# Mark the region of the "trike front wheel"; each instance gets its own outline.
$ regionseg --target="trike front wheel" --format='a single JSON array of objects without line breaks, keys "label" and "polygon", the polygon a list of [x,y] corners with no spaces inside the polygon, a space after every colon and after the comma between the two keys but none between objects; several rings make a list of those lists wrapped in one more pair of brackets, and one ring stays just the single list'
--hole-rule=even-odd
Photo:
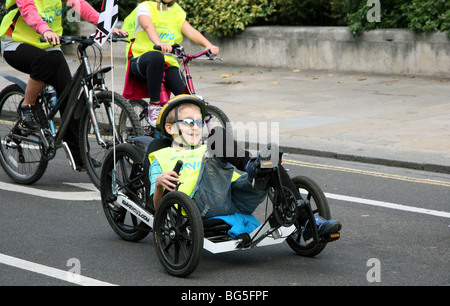
[{"label": "trike front wheel", "polygon": [[204,236],[202,220],[197,206],[193,200],[185,194],[176,190],[165,195],[161,200],[156,210],[154,222],[154,235],[158,257],[165,270],[171,275],[179,277],[185,277],[193,272],[198,264],[203,247],[203,240]]}]

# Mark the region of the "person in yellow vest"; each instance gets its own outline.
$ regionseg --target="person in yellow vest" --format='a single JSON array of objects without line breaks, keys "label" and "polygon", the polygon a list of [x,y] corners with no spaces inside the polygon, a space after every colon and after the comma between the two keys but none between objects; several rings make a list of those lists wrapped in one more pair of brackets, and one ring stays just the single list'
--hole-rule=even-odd
[{"label": "person in yellow vest", "polygon": [[[233,139],[232,143],[239,152],[235,151],[229,158],[222,154],[210,153],[215,151],[223,153],[221,145],[216,148],[215,143],[202,144],[202,130],[205,113],[205,103],[196,97],[188,95],[179,95],[165,104],[158,117],[156,127],[163,134],[172,139],[172,145],[158,150],[149,154],[151,191],[155,208],[157,206],[165,190],[173,191],[179,182],[178,190],[193,198],[199,207],[202,217],[208,218],[220,215],[229,215],[237,212],[247,214],[251,214],[267,195],[268,190],[265,186],[259,190],[252,188],[251,182],[248,178],[248,172],[241,175],[234,171],[235,167],[240,170],[245,171],[245,167],[250,160],[250,153],[240,148]],[[178,176],[173,169],[178,160],[183,160],[183,165]],[[214,128],[215,133],[225,133],[224,129]],[[232,200],[236,194],[240,195],[239,199]],[[223,136],[217,142],[222,144]],[[212,199],[215,203],[209,203]]]},{"label": "person in yellow vest", "polygon": [[[62,20],[62,0],[6,0],[6,7],[7,11],[0,25],[0,31],[2,55],[8,64],[14,68],[29,75],[25,96],[18,110],[23,125],[30,129],[36,129],[40,127],[36,117],[34,106],[39,93],[50,83],[55,89],[59,97],[71,79],[71,73],[64,56],[59,46],[60,42],[59,36],[63,35]],[[78,140],[79,120],[72,119],[64,138],[69,146],[79,171],[84,170],[84,166],[80,156]],[[97,24],[100,14],[88,3],[84,0],[64,0],[69,5],[84,19],[93,24]],[[126,31],[114,29],[112,33],[127,35]],[[65,105],[61,105],[60,112],[63,113]],[[39,42],[42,36],[46,42]]]},{"label": "person in yellow vest", "polygon": [[[183,94],[185,89],[185,85],[179,74],[179,65],[176,59],[170,56],[163,55],[172,51],[172,45],[181,43],[184,35],[197,44],[203,46],[205,50],[209,50],[213,56],[217,56],[219,52],[219,48],[206,39],[199,31],[192,27],[186,19],[186,12],[173,0],[159,0],[157,1],[145,1],[139,4],[136,10],[136,25],[134,34],[130,33],[135,39],[131,47],[132,58],[129,69],[131,73],[140,81],[146,81],[150,100],[149,111],[149,118],[151,126],[155,126],[161,108],[160,101],[161,85],[163,81],[163,76],[166,87],[175,95]],[[161,52],[153,50],[154,45],[161,46]],[[167,62],[169,68],[165,68]]]},{"label": "person in yellow vest", "polygon": [[[277,184],[278,176],[266,174],[273,173],[272,169],[262,169],[260,165],[264,162],[271,161],[278,166],[282,184],[293,192],[296,199],[300,200],[301,196],[297,188],[278,159],[279,155],[277,147],[272,145],[270,150],[253,157],[233,139],[233,135],[220,127],[215,127],[207,140],[207,144],[202,144],[202,130],[205,113],[205,103],[196,97],[188,95],[179,95],[168,102],[161,111],[155,127],[166,136],[172,138],[172,145],[149,153],[150,168],[149,175],[154,206],[157,207],[165,191],[173,191],[178,187],[178,191],[184,192],[194,200],[198,206],[202,219],[219,218],[231,225],[234,232],[229,234],[236,238],[241,232],[251,233],[260,223],[251,215],[256,209],[268,196],[269,186],[273,187]],[[341,223],[336,220],[326,220],[316,215],[315,221],[320,235],[338,232],[341,228]],[[305,211],[300,210],[299,221],[304,225],[308,219]],[[179,159],[184,163],[178,175],[173,169]],[[244,171],[242,175],[236,174],[236,170]],[[244,216],[245,222],[241,222]]]}]

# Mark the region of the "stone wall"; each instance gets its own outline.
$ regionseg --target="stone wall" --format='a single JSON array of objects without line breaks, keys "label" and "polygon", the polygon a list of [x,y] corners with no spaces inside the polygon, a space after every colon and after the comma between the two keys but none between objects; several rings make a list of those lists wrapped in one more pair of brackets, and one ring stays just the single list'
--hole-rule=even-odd
[{"label": "stone wall", "polygon": [[[258,65],[272,67],[285,67],[308,70],[351,71],[372,73],[391,74],[404,74],[442,76],[450,76],[450,40],[446,33],[438,32],[427,34],[418,34],[406,29],[384,29],[369,31],[357,37],[352,36],[347,27],[296,27],[263,26],[247,28],[242,34],[230,39],[210,39],[219,46],[224,63],[240,65]],[[124,60],[124,52],[125,44],[121,43],[114,46],[114,57],[118,60]],[[181,43],[189,53],[194,53],[203,49],[186,39]],[[88,23],[82,22],[80,26],[80,33],[87,34],[95,32],[95,28]],[[105,45],[105,56],[109,55],[109,45]]]}]

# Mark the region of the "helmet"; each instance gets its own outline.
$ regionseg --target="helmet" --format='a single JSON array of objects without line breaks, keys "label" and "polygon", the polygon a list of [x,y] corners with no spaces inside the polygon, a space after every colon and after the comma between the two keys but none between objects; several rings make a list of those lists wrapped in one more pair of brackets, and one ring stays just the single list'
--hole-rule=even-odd
[{"label": "helmet", "polygon": [[[163,135],[170,136],[165,129],[166,120],[167,116],[171,110],[184,103],[190,103],[196,105],[200,108],[202,115],[202,119],[206,118],[205,117],[206,113],[205,103],[200,99],[191,95],[183,94],[175,97],[168,101],[162,108],[156,122],[156,129],[160,131]],[[178,116],[177,111],[176,109],[176,116]]]}]

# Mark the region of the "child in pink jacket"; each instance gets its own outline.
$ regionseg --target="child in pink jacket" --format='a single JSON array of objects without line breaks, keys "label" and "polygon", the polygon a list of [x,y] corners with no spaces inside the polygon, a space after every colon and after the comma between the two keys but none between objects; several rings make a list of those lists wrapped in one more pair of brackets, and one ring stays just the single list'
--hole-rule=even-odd
[{"label": "child in pink jacket", "polygon": [[[17,0],[15,1],[6,1],[7,13],[2,21],[2,29],[8,29],[1,37],[2,54],[7,63],[14,68],[30,76],[28,81],[24,99],[19,108],[19,112],[23,125],[30,129],[40,128],[37,120],[34,107],[38,94],[49,84],[53,86],[59,97],[71,79],[71,73],[64,56],[59,46],[59,37],[62,33],[61,19],[62,11],[61,0]],[[72,120],[64,137],[71,151],[79,171],[83,170],[84,166],[80,156],[78,140],[79,120]],[[100,14],[85,0],[63,0],[69,5],[84,19],[92,24],[97,25]],[[125,31],[114,29],[112,33],[127,35]],[[47,43],[38,43],[41,35]],[[63,113],[65,105],[61,105],[61,114]],[[13,17],[13,23],[8,16]]]}]

